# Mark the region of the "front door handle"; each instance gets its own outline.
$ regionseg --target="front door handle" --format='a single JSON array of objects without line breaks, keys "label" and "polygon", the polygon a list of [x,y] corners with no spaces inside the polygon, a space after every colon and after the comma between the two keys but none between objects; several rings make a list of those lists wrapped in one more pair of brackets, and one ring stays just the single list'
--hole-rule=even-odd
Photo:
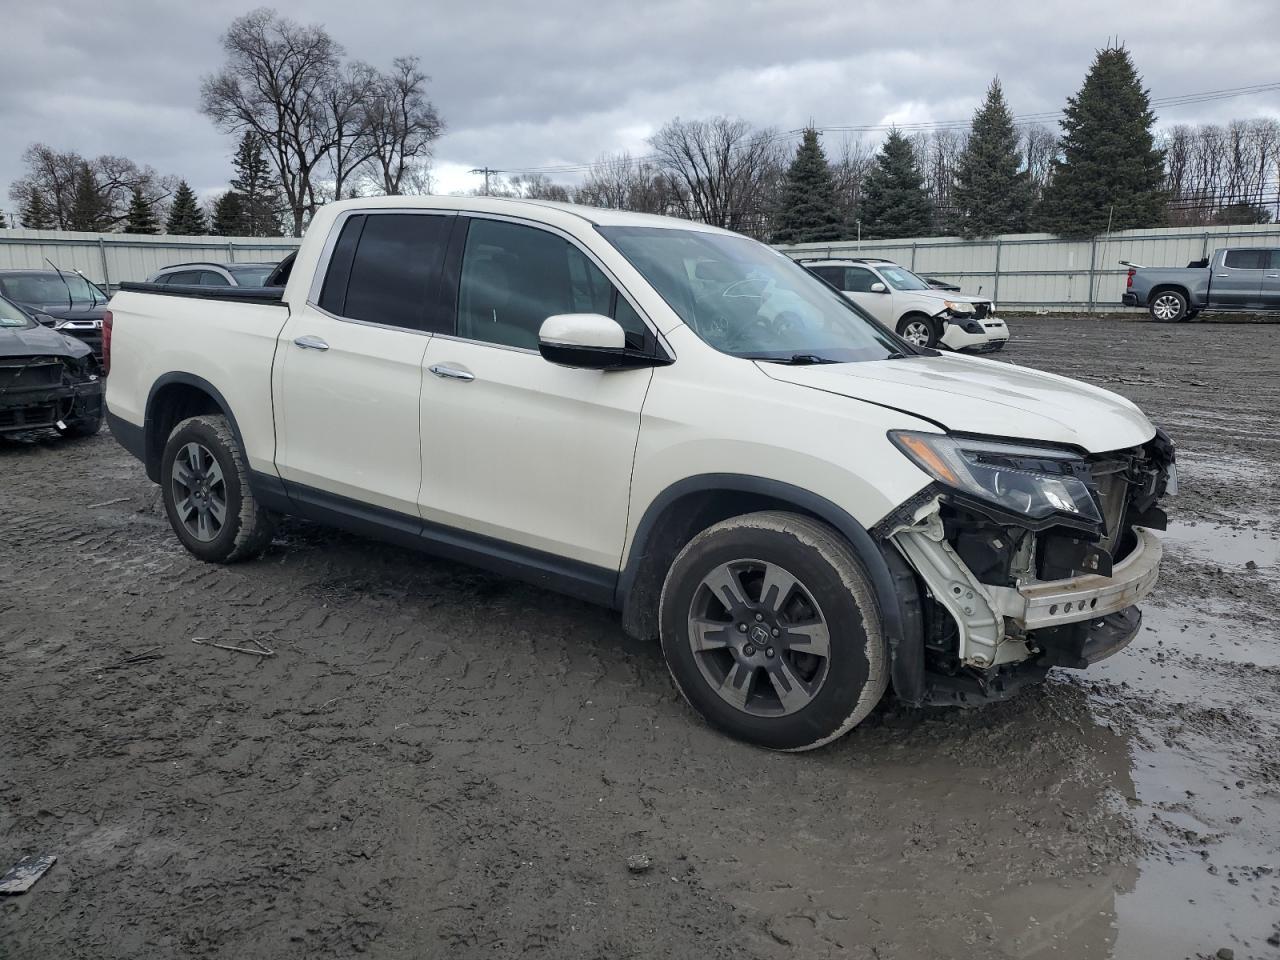
[{"label": "front door handle", "polygon": [[1275,279],[1280,278],[1280,274],[1269,274],[1271,275],[1266,275],[1266,278]]},{"label": "front door handle", "polygon": [[475,378],[474,374],[461,365],[446,363],[434,364],[429,367],[430,372],[439,377],[467,382],[473,381]]},{"label": "front door handle", "polygon": [[330,348],[328,343],[320,337],[308,335],[296,338],[293,343],[300,348],[321,351],[326,351]]}]

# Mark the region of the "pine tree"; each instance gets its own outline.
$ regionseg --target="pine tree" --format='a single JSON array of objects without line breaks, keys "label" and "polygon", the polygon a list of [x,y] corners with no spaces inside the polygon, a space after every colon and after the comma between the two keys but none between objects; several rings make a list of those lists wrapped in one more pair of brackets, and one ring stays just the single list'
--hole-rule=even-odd
[{"label": "pine tree", "polygon": [[1068,237],[1097,236],[1110,225],[1113,230],[1156,226],[1164,219],[1166,196],[1161,188],[1164,175],[1164,152],[1154,147],[1153,128],[1156,117],[1128,50],[1119,45],[1099,51],[1079,92],[1067,101],[1060,144],[1061,157],[1053,163],[1050,180],[1044,192],[1039,219],[1043,229]]},{"label": "pine tree", "polygon": [[201,235],[207,232],[205,216],[198,204],[194,193],[185,180],[180,182],[174,196],[165,231],[172,235]]},{"label": "pine tree", "polygon": [[983,105],[975,112],[969,139],[958,163],[952,199],[956,209],[954,226],[962,236],[970,238],[1025,231],[1028,227],[1033,195],[1029,175],[1022,167],[1018,136],[998,78],[992,80]]},{"label": "pine tree", "polygon": [[32,191],[29,195],[20,212],[20,220],[23,227],[31,229],[53,229],[55,225],[51,214],[40,192]]},{"label": "pine tree", "polygon": [[927,235],[931,228],[931,205],[925,189],[923,176],[917,164],[909,141],[900,131],[892,129],[876,159],[876,163],[865,179],[859,211],[862,235],[870,239],[910,237]]},{"label": "pine tree", "polygon": [[150,201],[147,200],[140,189],[135,187],[129,204],[124,232],[132,234],[155,234],[159,232],[159,225]]},{"label": "pine tree", "polygon": [[239,194],[241,199],[245,229],[241,235],[260,237],[280,236],[279,215],[281,204],[272,168],[264,153],[261,139],[253,131],[248,131],[242,137],[233,161],[236,174],[230,182],[231,190]]},{"label": "pine tree", "polygon": [[218,235],[231,237],[252,236],[247,219],[243,196],[235,190],[228,190],[214,202],[213,210],[211,232]]},{"label": "pine tree", "polygon": [[786,174],[778,207],[773,241],[780,243],[795,243],[840,240],[846,233],[836,205],[832,173],[814,128],[804,130],[802,141]]},{"label": "pine tree", "polygon": [[96,178],[88,164],[82,164],[77,174],[70,208],[69,225],[72,230],[88,232],[102,232],[110,227],[110,213]]}]

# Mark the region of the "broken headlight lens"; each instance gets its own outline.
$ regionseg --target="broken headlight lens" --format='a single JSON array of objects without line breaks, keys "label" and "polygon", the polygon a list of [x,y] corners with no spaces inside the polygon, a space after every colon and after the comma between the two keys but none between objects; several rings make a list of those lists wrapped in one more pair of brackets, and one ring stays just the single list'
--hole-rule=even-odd
[{"label": "broken headlight lens", "polygon": [[892,442],[918,466],[941,484],[968,496],[1035,519],[1043,519],[1055,514],[1066,514],[1086,521],[1101,522],[1102,516],[1088,481],[1088,467],[1081,458],[1068,451],[936,434],[893,430],[889,435]]}]

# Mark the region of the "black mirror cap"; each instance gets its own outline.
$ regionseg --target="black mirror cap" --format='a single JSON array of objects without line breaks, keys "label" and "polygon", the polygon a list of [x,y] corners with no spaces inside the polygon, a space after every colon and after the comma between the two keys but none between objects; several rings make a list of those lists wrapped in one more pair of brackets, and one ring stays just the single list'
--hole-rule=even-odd
[{"label": "black mirror cap", "polygon": [[539,354],[549,362],[568,367],[606,371],[627,370],[669,365],[673,360],[665,355],[656,355],[631,348],[594,347],[555,344],[539,341]]}]

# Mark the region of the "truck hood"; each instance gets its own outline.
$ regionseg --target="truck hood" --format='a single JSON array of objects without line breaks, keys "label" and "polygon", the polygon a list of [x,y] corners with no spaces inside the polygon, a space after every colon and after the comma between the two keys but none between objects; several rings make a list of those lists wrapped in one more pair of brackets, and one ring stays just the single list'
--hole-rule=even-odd
[{"label": "truck hood", "polygon": [[39,325],[21,328],[0,327],[0,357],[36,355],[46,355],[75,358],[83,357],[91,353],[90,348],[80,341]]},{"label": "truck hood", "polygon": [[758,362],[758,366],[771,378],[896,409],[937,423],[949,431],[1028,440],[1073,446],[1095,454],[1139,445],[1153,438],[1156,429],[1132,402],[1106,390],[1067,378],[1005,363],[977,358],[946,356],[914,356],[906,359],[803,366]]}]

